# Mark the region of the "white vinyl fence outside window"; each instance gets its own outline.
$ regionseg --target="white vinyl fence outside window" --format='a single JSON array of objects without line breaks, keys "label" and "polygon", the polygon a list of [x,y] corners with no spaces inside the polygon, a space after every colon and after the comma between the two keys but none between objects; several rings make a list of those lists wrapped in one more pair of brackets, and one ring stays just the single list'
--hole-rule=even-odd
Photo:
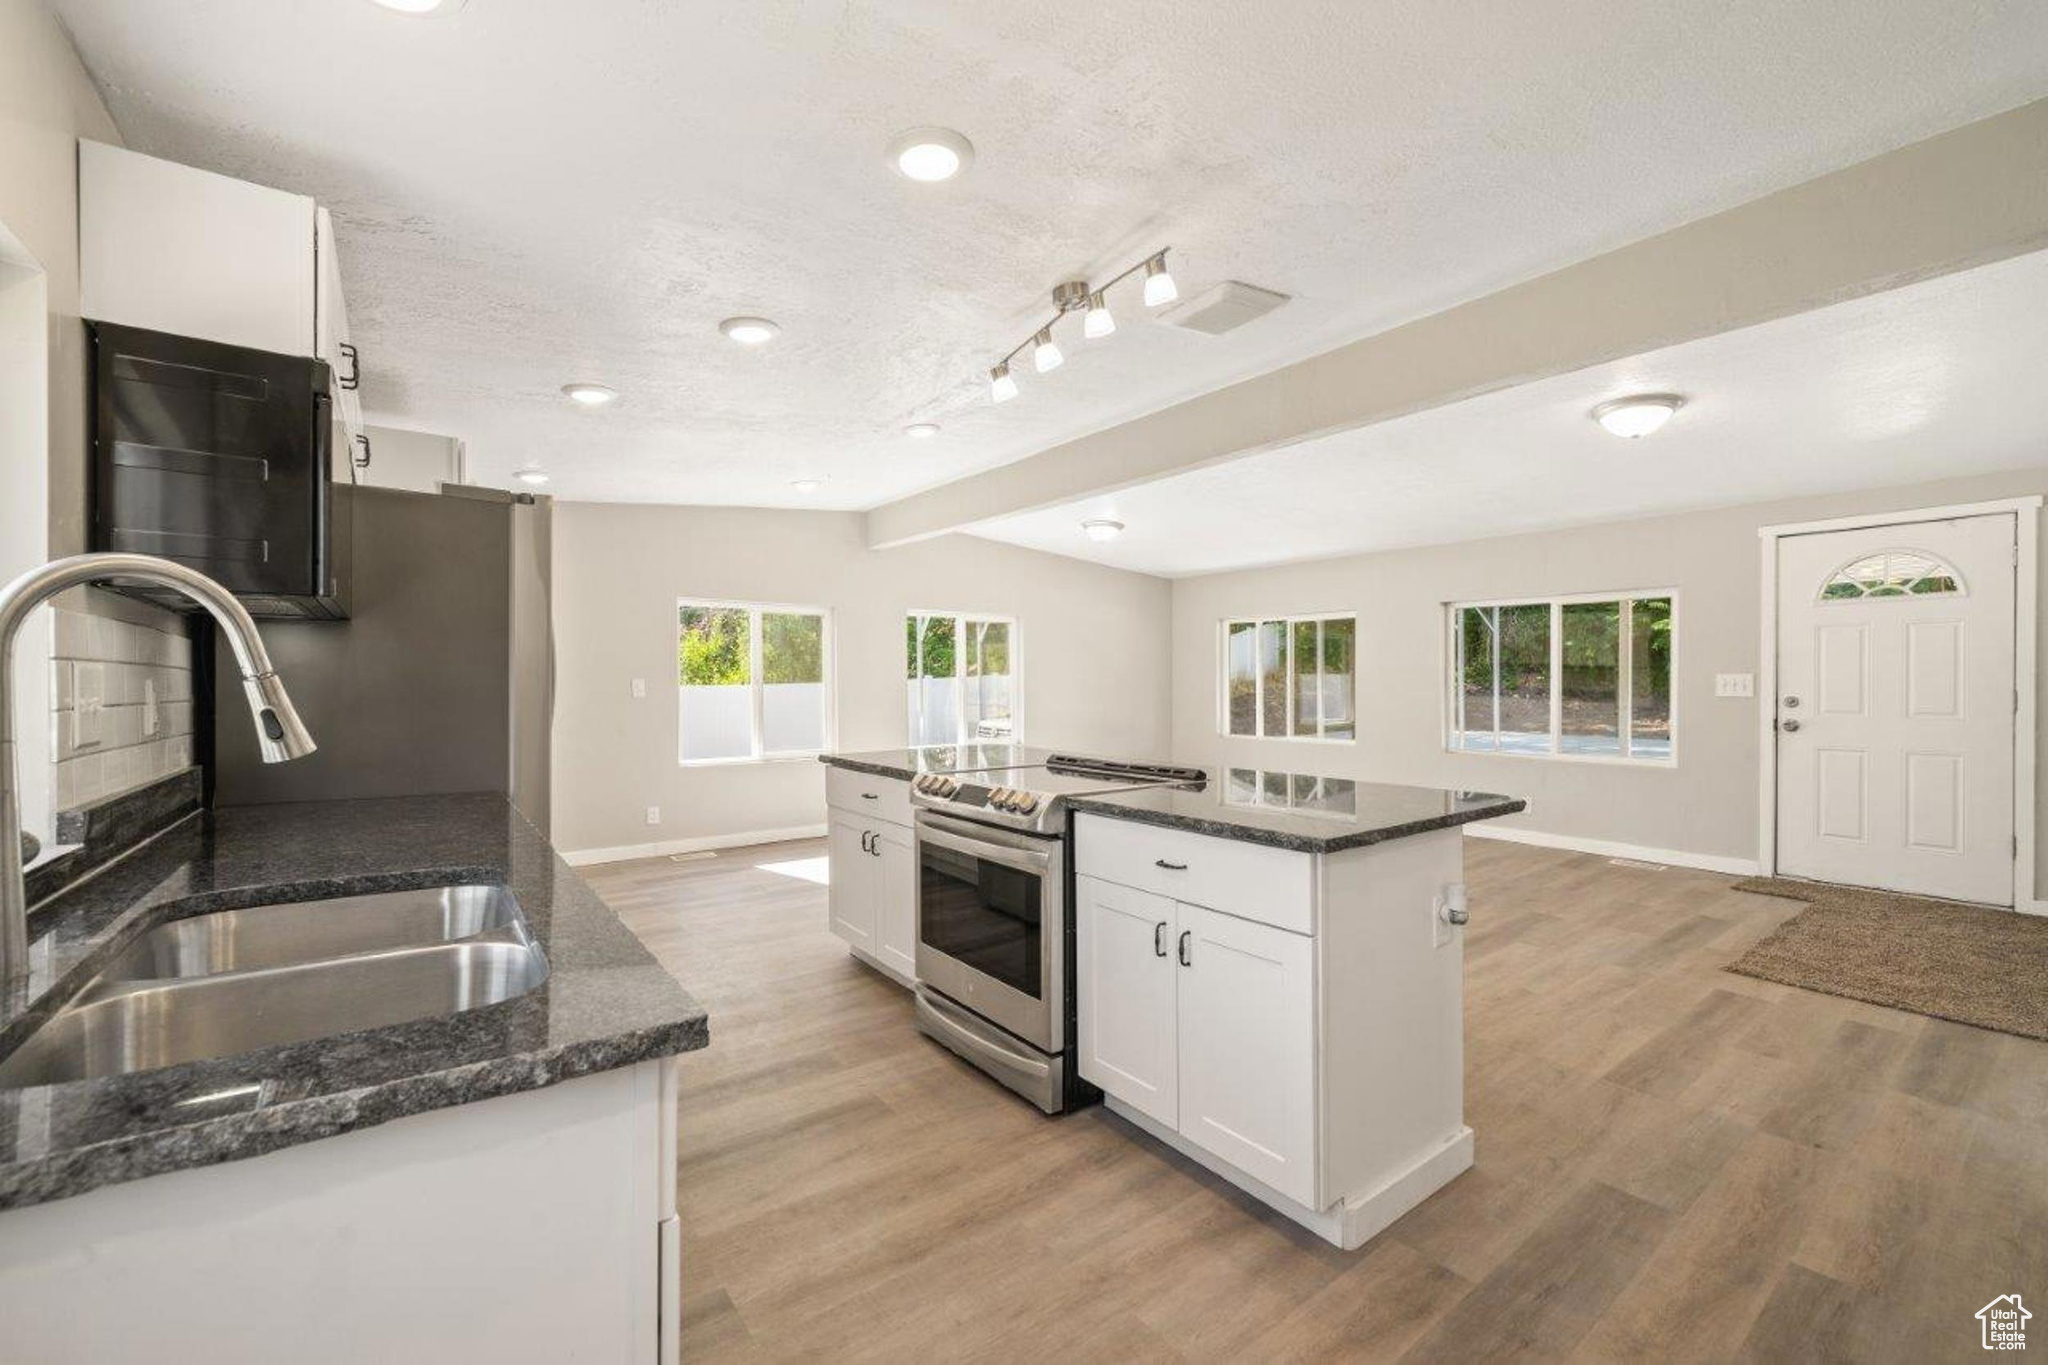
[{"label": "white vinyl fence outside window", "polygon": [[1222,622],[1223,664],[1220,692],[1220,730],[1228,736],[1349,742],[1356,740],[1356,617],[1346,615],[1231,619]]},{"label": "white vinyl fence outside window", "polygon": [[912,612],[906,619],[907,735],[910,747],[1021,741],[1021,700],[1017,683],[1017,625],[1013,619],[942,612]]},{"label": "white vinyl fence outside window", "polygon": [[678,604],[679,758],[683,764],[727,763],[812,756],[830,747],[831,719],[829,616],[823,609],[685,600]]}]

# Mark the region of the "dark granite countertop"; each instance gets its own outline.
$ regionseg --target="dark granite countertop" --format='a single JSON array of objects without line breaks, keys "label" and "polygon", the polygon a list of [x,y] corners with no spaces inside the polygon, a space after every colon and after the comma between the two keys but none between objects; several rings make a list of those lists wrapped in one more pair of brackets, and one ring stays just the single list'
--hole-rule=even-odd
[{"label": "dark granite countertop", "polygon": [[923,773],[954,773],[986,768],[1012,767],[1044,763],[1055,751],[1016,744],[994,743],[963,746],[943,746],[917,749],[909,748],[819,755],[825,765],[907,781]]},{"label": "dark granite countertop", "polygon": [[0,1210],[31,1205],[162,1172],[235,1160],[426,1111],[543,1087],[568,1079],[703,1047],[709,1039],[707,1014],[502,796],[483,794],[241,807],[199,814],[31,915],[29,1009],[0,1030],[0,1055],[12,1048],[134,937],[167,920],[247,905],[478,881],[501,883],[511,891],[550,964],[548,980],[524,996],[463,1013],[123,1076],[0,1091]]},{"label": "dark granite countertop", "polygon": [[1071,810],[1309,853],[1333,853],[1514,813],[1527,808],[1525,800],[1495,794],[1366,782],[1301,774],[1231,768],[1218,770],[1203,789],[1155,788],[1102,796],[1069,798]]}]

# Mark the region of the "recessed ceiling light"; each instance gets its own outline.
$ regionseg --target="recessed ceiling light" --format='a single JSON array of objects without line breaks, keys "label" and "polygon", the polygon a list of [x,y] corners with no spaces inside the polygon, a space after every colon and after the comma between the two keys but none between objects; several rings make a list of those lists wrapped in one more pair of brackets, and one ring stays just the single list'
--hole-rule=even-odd
[{"label": "recessed ceiling light", "polygon": [[930,183],[949,180],[971,162],[973,151],[971,143],[961,134],[945,128],[925,127],[903,133],[891,143],[888,153],[889,162],[898,173],[915,181]]},{"label": "recessed ceiling light", "polygon": [[534,467],[528,467],[515,472],[515,477],[522,482],[532,485],[543,485],[549,482],[549,475],[541,469]]},{"label": "recessed ceiling light", "polygon": [[779,325],[766,318],[747,316],[726,318],[719,325],[719,329],[726,337],[744,346],[759,346],[773,339],[780,331]]},{"label": "recessed ceiling light", "polygon": [[1644,394],[1625,397],[1602,403],[1592,410],[1591,415],[1605,430],[1618,437],[1639,438],[1655,432],[1665,425],[1683,404],[1685,399],[1675,394]]},{"label": "recessed ceiling light", "polygon": [[911,438],[923,440],[935,437],[939,434],[941,429],[937,424],[925,422],[912,424],[905,428],[905,434]]},{"label": "recessed ceiling light", "polygon": [[823,480],[815,478],[805,478],[792,481],[791,487],[800,493],[808,494],[816,491],[822,486]]},{"label": "recessed ceiling light", "polygon": [[1082,522],[1081,527],[1091,540],[1103,542],[1115,539],[1125,528],[1122,522],[1110,519],[1089,519]]},{"label": "recessed ceiling light", "polygon": [[570,399],[582,405],[593,407],[601,406],[614,400],[617,396],[616,390],[604,385],[587,382],[575,382],[563,386],[561,392]]}]

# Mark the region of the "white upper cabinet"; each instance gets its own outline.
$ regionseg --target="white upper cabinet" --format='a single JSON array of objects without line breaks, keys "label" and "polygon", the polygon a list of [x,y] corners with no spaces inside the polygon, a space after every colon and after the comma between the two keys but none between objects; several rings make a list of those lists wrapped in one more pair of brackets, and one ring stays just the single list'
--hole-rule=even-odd
[{"label": "white upper cabinet", "polygon": [[[338,481],[349,479],[348,461],[353,461],[364,476],[375,472],[360,400],[361,361],[350,334],[346,306],[341,286],[340,264],[330,215],[324,207],[316,210],[315,354],[330,366],[335,431],[333,468]],[[373,478],[363,477],[362,482],[378,482]]]},{"label": "white upper cabinet", "polygon": [[311,197],[279,191],[95,142],[79,142],[81,312],[88,318],[285,354],[316,355],[316,206]]}]

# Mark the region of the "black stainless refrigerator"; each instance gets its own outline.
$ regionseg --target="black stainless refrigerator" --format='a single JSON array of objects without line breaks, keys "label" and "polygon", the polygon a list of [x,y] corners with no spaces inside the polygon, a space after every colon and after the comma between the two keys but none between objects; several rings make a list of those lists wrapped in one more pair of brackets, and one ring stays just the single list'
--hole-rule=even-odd
[{"label": "black stainless refrigerator", "polygon": [[[353,578],[350,619],[338,621],[265,620],[259,626],[267,647],[319,749],[303,761],[272,765],[260,762],[249,726],[229,724],[211,728],[213,803],[220,806],[499,790],[544,834],[548,832],[553,660],[550,608],[551,498],[461,485],[431,494],[335,484],[334,497],[347,502]],[[222,644],[215,642],[212,679],[204,688],[218,714],[231,715],[240,704],[238,675]]]}]

